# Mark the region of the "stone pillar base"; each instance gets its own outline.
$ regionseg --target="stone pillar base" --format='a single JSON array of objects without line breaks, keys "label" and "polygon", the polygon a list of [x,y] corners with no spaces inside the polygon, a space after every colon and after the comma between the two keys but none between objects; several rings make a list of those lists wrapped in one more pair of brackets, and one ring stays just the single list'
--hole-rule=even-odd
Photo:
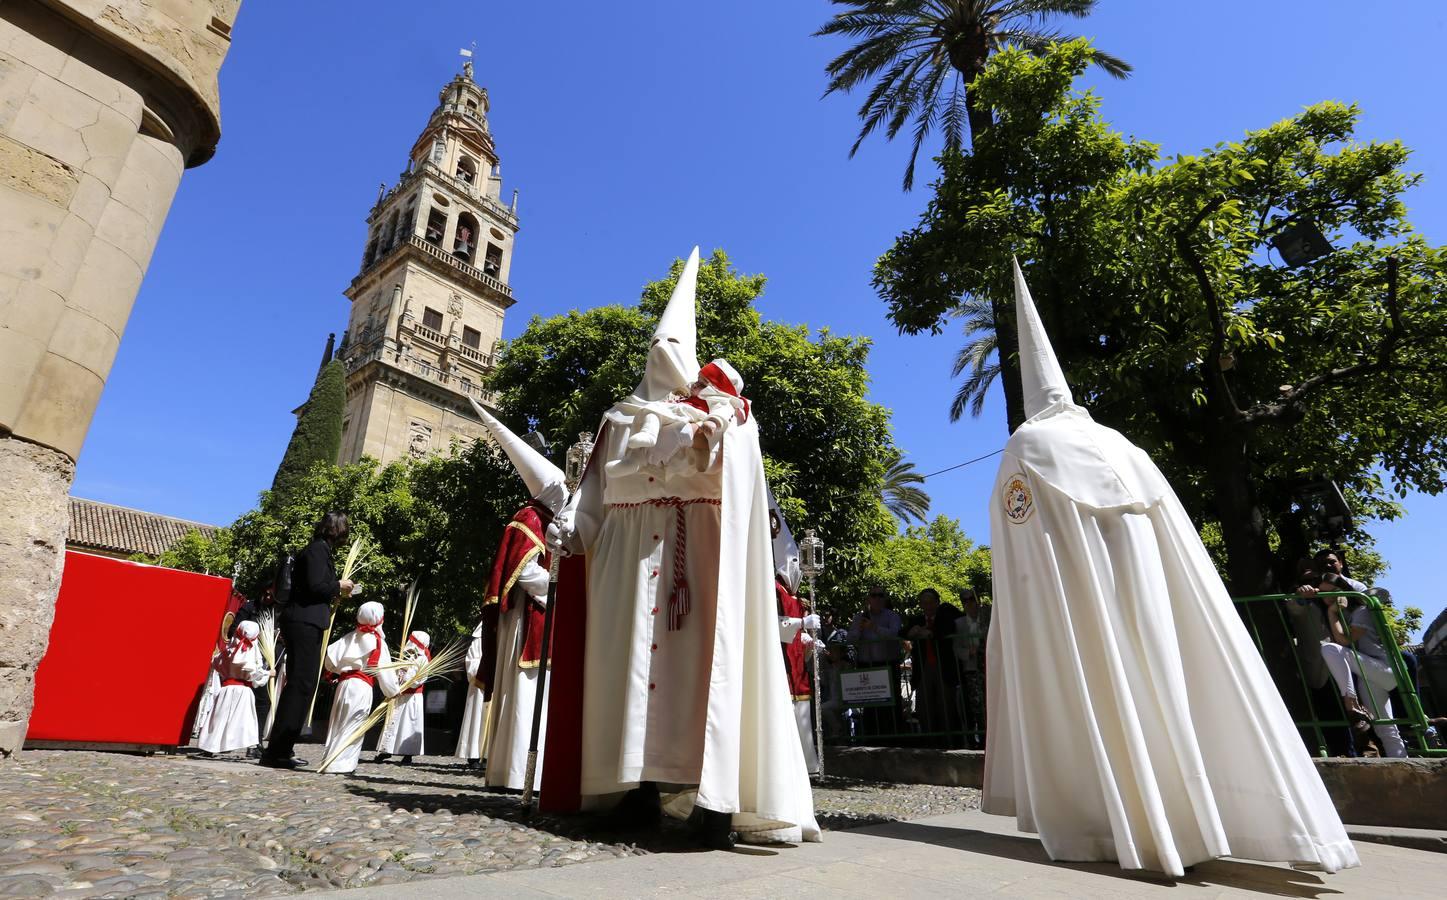
[{"label": "stone pillar base", "polygon": [[0,436],[0,761],[16,754],[22,747],[32,703],[34,672],[47,646],[60,579],[69,524],[68,492],[74,477],[74,463],[63,453],[5,435]]}]

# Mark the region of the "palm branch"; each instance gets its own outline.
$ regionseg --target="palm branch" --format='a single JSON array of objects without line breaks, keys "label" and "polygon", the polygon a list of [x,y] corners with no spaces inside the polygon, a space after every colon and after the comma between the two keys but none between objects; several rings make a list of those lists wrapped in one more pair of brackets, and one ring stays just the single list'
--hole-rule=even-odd
[{"label": "palm branch", "polygon": [[924,523],[930,507],[930,497],[919,485],[924,484],[924,477],[917,472],[913,464],[904,460],[901,455],[896,454],[886,471],[882,491],[883,502],[888,510],[898,519],[906,524],[913,519]]},{"label": "palm branch", "polygon": [[461,670],[468,643],[458,641],[450,644],[419,665],[417,660],[396,660],[376,666],[367,667],[362,671],[374,676],[383,672],[411,666],[411,674],[399,685],[398,692],[373,709],[365,719],[344,736],[342,740],[329,752],[320,765],[317,771],[324,771],[348,748],[362,740],[368,731],[390,715],[391,711],[408,697],[407,691],[435,677],[443,677],[452,672]]},{"label": "palm branch", "polygon": [[972,418],[981,415],[989,387],[999,375],[998,344],[991,305],[988,300],[971,296],[962,301],[956,309],[968,341],[957,354],[952,368],[951,377],[969,373],[956,392],[950,408],[950,421],[958,421],[968,406]]},{"label": "palm branch", "polygon": [[[982,71],[989,54],[1010,43],[1032,53],[1041,54],[1052,42],[1069,40],[1072,36],[1043,27],[1054,16],[1085,18],[1099,0],[830,0],[842,8],[816,32],[816,36],[842,36],[857,41],[825,66],[829,81],[825,94],[850,92],[869,82],[874,82],[858,111],[862,129],[850,151],[851,158],[869,135],[882,128],[890,141],[910,123],[913,146],[904,177],[904,190],[912,189],[918,157],[926,138],[938,127],[948,150],[961,149],[967,128],[971,134],[988,125],[988,112],[973,107],[967,85]],[[1094,62],[1114,77],[1126,77],[1132,68],[1118,57],[1096,51]]]}]

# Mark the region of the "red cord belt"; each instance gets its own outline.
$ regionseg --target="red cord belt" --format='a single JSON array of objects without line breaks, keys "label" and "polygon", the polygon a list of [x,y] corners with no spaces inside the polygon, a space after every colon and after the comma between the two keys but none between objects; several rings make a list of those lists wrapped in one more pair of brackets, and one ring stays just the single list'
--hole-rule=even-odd
[{"label": "red cord belt", "polygon": [[669,602],[668,630],[675,631],[681,629],[683,618],[692,609],[686,578],[686,553],[687,541],[685,508],[694,505],[704,505],[721,506],[721,500],[716,498],[687,498],[667,497],[638,502],[609,504],[613,508],[640,508],[645,506],[670,507],[676,510],[675,520],[676,526],[673,584]]}]

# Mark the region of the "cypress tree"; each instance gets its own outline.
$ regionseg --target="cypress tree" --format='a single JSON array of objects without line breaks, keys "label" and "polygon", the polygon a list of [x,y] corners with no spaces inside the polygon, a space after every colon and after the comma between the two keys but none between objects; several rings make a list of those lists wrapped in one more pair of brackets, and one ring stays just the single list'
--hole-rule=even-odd
[{"label": "cypress tree", "polygon": [[295,483],[318,462],[335,463],[340,449],[345,401],[345,371],[340,360],[333,359],[322,366],[309,396],[299,415],[292,437],[274,477],[272,488],[274,502],[283,503]]}]

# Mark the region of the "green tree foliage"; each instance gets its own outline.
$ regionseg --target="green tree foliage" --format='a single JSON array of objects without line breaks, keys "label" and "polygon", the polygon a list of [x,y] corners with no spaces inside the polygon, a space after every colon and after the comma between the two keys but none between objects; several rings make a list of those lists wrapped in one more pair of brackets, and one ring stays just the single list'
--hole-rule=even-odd
[{"label": "green tree foliage", "polygon": [[[881,585],[895,600],[896,610],[903,614],[915,608],[917,594],[927,587],[939,591],[942,601],[958,605],[964,590],[973,590],[981,598],[988,598],[991,588],[990,549],[975,544],[966,536],[957,520],[940,514],[927,524],[908,527],[903,533],[875,546],[871,558],[869,583]],[[863,606],[862,597],[850,597],[846,603],[837,604],[836,612],[846,621]]]},{"label": "green tree foliage", "polygon": [[[698,279],[699,360],[726,357],[745,378],[745,394],[755,406],[767,477],[793,530],[814,526],[832,549],[832,566],[823,584],[859,587],[872,548],[895,529],[881,499],[886,468],[894,451],[886,408],[866,400],[869,341],[761,319],[753,304],[764,289],[764,276],[739,274],[720,250],[701,264]],[[498,392],[498,406],[507,421],[534,425],[555,441],[571,443],[580,431],[595,431],[605,409],[631,392],[642,376],[650,335],[683,266],[677,261],[669,278],[647,284],[637,305],[609,305],[546,319],[534,318],[523,333],[502,348],[490,387]]]},{"label": "green tree foliage", "polygon": [[[1312,527],[1292,494],[1304,480],[1334,479],[1366,518],[1396,515],[1391,493],[1442,490],[1447,444],[1447,385],[1439,376],[1447,360],[1447,312],[1434,302],[1447,286],[1447,256],[1412,232],[1401,195],[1418,181],[1402,169],[1408,152],[1397,142],[1363,144],[1353,140],[1357,109],[1329,102],[1200,154],[1161,162],[1155,145],[1121,137],[1100,118],[1098,98],[1073,88],[1095,51],[1076,41],[1039,56],[1015,50],[998,53],[972,87],[977,101],[991,108],[995,124],[969,149],[942,159],[943,177],[923,218],[877,263],[876,282],[893,321],[905,331],[938,330],[957,311],[961,297],[1000,301],[1011,296],[1009,256],[1018,254],[1079,402],[1152,453],[1199,524],[1218,523],[1232,587],[1239,594],[1274,593],[1284,566],[1306,551]],[[1338,249],[1312,263],[1289,269],[1274,258],[1270,243],[1283,229],[1308,218],[1316,223]],[[1397,292],[1389,290],[1389,255],[1401,260]]]},{"label": "green tree foliage", "polygon": [[322,366],[309,396],[299,415],[293,434],[275,475],[271,492],[285,498],[294,488],[295,484],[306,476],[317,463],[335,464],[341,444],[342,422],[345,406],[345,371],[341,361],[334,359]]},{"label": "green tree foliage", "polygon": [[[228,575],[237,566],[236,589],[255,598],[271,584],[282,549],[299,549],[309,541],[316,522],[328,511],[339,510],[349,514],[352,535],[370,551],[370,561],[356,579],[365,586],[362,597],[345,602],[338,612],[344,622],[362,601],[375,599],[399,613],[407,584],[419,579],[423,597],[414,625],[444,639],[471,631],[479,616],[494,552],[506,522],[527,497],[509,461],[490,442],[455,443],[449,453],[419,461],[401,460],[382,467],[370,457],[344,467],[319,463],[296,480],[287,497],[264,491],[259,505],[209,540],[194,531],[152,562],[178,569]],[[335,562],[340,570],[349,546],[336,551]],[[388,618],[387,623],[400,628],[400,614]]]}]

